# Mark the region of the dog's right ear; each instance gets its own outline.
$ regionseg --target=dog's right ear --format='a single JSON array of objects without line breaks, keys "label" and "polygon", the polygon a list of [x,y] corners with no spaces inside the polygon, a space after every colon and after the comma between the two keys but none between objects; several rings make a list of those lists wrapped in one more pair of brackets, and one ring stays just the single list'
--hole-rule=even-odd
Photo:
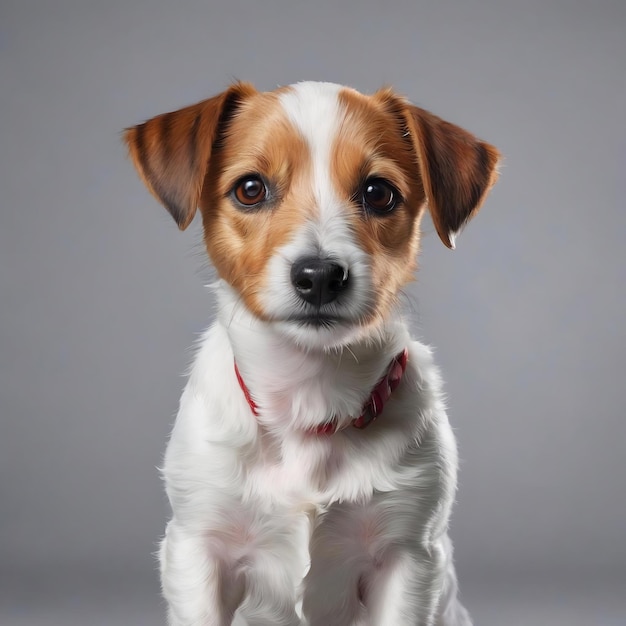
[{"label": "dog's right ear", "polygon": [[213,146],[219,136],[220,131],[241,102],[257,92],[250,84],[237,83],[217,96],[179,110],[157,116],[143,123],[125,130],[124,139],[128,146],[131,158],[142,180],[157,199],[166,207],[182,231],[191,223],[198,205]]}]

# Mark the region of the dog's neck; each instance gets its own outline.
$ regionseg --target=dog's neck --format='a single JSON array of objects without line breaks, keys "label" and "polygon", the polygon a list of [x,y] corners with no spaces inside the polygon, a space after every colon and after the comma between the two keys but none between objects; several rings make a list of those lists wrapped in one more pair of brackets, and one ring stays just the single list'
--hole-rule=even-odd
[{"label": "dog's neck", "polygon": [[284,336],[271,324],[260,320],[251,314],[228,285],[221,283],[218,288],[219,322],[224,328],[228,336],[234,359],[259,412],[258,420],[271,429],[289,427],[299,429],[315,427],[332,417],[337,419],[339,427],[347,426],[360,412],[371,391],[389,366],[390,361],[407,345],[409,339],[406,327],[399,316],[392,317],[382,326],[362,334],[346,345],[328,350],[304,348]]}]

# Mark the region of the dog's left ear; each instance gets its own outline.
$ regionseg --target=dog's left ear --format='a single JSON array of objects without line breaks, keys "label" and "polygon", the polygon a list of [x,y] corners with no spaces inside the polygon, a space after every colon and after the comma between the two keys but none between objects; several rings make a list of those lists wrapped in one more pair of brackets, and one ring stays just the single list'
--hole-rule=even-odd
[{"label": "dog's left ear", "polygon": [[479,209],[488,192],[499,176],[496,168],[500,156],[498,150],[491,145],[478,139],[467,131],[411,104],[406,104],[406,115],[411,136],[418,156],[420,172],[429,209],[438,235],[447,247],[454,249],[456,236],[465,223],[471,219]]},{"label": "dog's left ear", "polygon": [[218,140],[221,131],[241,102],[257,92],[250,84],[236,83],[227,90],[212,98],[176,111],[160,115],[134,127],[125,130],[124,139],[128,146],[130,155],[141,178],[151,192],[168,210],[182,231],[191,223],[197,208],[212,151]]}]

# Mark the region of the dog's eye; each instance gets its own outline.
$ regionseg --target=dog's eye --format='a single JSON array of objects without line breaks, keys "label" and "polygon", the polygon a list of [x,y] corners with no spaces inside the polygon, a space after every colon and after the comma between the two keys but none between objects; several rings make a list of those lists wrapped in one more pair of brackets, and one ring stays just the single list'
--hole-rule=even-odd
[{"label": "dog's eye", "polygon": [[362,198],[363,204],[366,209],[378,214],[384,214],[389,213],[395,209],[400,199],[399,194],[393,186],[382,178],[371,178],[365,181],[362,190]]},{"label": "dog's eye", "polygon": [[245,206],[253,206],[265,200],[267,193],[267,189],[263,181],[259,176],[253,175],[249,175],[239,180],[236,184],[233,191],[236,201]]}]

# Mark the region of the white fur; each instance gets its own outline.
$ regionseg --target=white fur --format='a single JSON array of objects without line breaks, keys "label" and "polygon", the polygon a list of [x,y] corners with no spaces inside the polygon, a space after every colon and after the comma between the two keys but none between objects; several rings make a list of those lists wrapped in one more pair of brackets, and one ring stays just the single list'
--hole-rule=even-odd
[{"label": "white fur", "polygon": [[[354,296],[335,305],[346,321],[331,330],[304,328],[287,320],[262,322],[248,311],[238,293],[224,281],[217,283],[218,319],[202,339],[181,403],[166,454],[163,473],[173,512],[160,552],[162,581],[171,626],[227,626],[235,615],[249,625],[370,626],[471,626],[470,618],[457,599],[452,550],[446,531],[456,485],[457,456],[455,442],[443,405],[440,377],[427,347],[410,339],[406,325],[397,312],[376,329],[357,330],[356,321],[369,307],[368,257],[355,240],[342,215],[342,207],[328,181],[328,150],[340,116],[336,86],[304,83],[282,97],[286,112],[308,142],[314,158],[313,182],[318,208],[311,218],[269,262],[269,284],[262,304],[276,320],[299,305],[289,281],[290,264],[303,254],[321,251],[349,267]],[[377,421],[362,430],[349,426],[392,360],[406,345],[410,349],[407,372]],[[331,436],[315,436],[306,431],[332,416],[338,417],[339,430]],[[234,359],[260,411],[254,416],[235,377]]]}]

